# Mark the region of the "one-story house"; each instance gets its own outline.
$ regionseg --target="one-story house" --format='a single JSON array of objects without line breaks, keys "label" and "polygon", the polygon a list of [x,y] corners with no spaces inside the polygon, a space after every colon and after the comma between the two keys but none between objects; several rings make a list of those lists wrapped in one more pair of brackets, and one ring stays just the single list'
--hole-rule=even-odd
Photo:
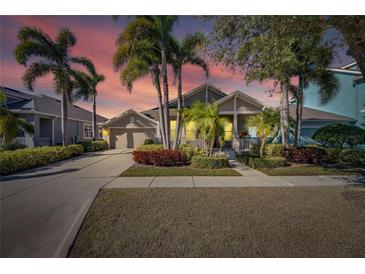
[{"label": "one-story house", "polygon": [[[238,90],[228,94],[212,84],[206,83],[184,94],[183,97],[184,107],[190,107],[196,101],[207,102],[216,102],[219,113],[222,117],[226,117],[228,121],[225,127],[225,146],[237,149],[247,149],[248,145],[257,141],[255,128],[247,128],[247,118],[260,112],[265,107],[262,103],[256,99]],[[130,109],[104,123],[102,126],[106,134],[103,134],[103,138],[109,142],[111,148],[134,148],[143,143],[147,139],[153,139],[157,142],[161,141],[159,122],[158,108],[156,107],[145,111],[139,112]],[[303,135],[311,137],[315,130],[331,123],[352,123],[357,122],[353,118],[312,108],[304,107],[303,112]],[[182,129],[182,134],[181,139],[182,143],[199,143],[198,127],[192,122]],[[177,101],[176,98],[170,101],[170,118],[171,136],[173,137],[175,133]],[[295,115],[295,105],[290,105],[290,114],[294,119]]]}]

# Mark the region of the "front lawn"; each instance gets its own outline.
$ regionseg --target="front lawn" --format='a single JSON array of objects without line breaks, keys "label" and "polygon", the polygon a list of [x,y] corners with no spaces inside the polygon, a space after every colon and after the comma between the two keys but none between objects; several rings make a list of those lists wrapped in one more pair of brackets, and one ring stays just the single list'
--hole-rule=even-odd
[{"label": "front lawn", "polygon": [[134,165],[125,171],[119,176],[124,177],[130,177],[153,176],[241,176],[241,174],[234,170],[230,168],[212,169],[202,169],[192,168],[188,166],[178,167],[159,167],[138,165]]},{"label": "front lawn", "polygon": [[290,166],[285,167],[269,168],[257,168],[262,172],[268,175],[273,176],[305,176],[326,175],[360,175],[365,173],[360,171],[362,170],[356,169],[349,170],[334,168],[327,167],[308,165],[293,164]]},{"label": "front lawn", "polygon": [[365,187],[333,187],[253,188],[236,189],[229,188],[181,189],[124,189],[102,190],[93,204],[83,224],[70,253],[69,257],[365,257]]}]

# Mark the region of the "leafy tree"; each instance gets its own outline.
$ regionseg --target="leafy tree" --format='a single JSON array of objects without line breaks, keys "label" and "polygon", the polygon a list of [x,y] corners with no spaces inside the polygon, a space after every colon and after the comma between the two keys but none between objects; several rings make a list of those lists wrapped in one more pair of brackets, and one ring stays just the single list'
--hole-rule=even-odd
[{"label": "leafy tree", "polygon": [[[68,144],[68,137],[67,122],[68,112],[67,103],[74,99],[74,92],[75,86],[86,86],[87,84],[83,78],[81,72],[76,70],[71,67],[72,64],[80,64],[89,67],[91,63],[86,57],[74,57],[70,55],[70,50],[76,43],[76,38],[72,32],[67,28],[62,28],[59,32],[54,40],[39,28],[26,26],[20,29],[17,36],[19,43],[16,47],[15,52],[15,56],[18,63],[27,67],[22,79],[24,84],[29,90],[33,91],[36,80],[52,73],[55,92],[61,95],[61,114],[62,118],[61,123],[64,147]],[[29,58],[36,57],[34,62],[28,66]]]},{"label": "leafy tree", "polygon": [[20,128],[29,134],[34,135],[34,129],[33,125],[22,118],[19,118],[7,108],[6,101],[6,96],[4,92],[0,91],[0,137],[3,138],[3,142],[6,146],[10,145],[17,136]]},{"label": "leafy tree", "polygon": [[219,140],[224,139],[224,125],[228,122],[226,118],[219,116],[218,109],[215,103],[209,104],[205,104],[199,101],[193,103],[192,108],[183,108],[183,121],[186,125],[190,122],[195,122],[197,127],[199,131],[199,136],[204,140],[205,148],[205,155],[211,157],[215,139],[217,136]]},{"label": "leafy tree", "polygon": [[326,146],[331,147],[337,147],[342,148],[346,144],[352,147],[359,144],[365,144],[365,130],[359,127],[351,125],[343,124],[332,124],[327,126],[326,126],[319,129],[315,132],[312,138],[316,141],[321,143]]},{"label": "leafy tree", "polygon": [[[124,71],[121,77],[124,84],[129,85],[136,80],[151,72],[152,73],[153,83],[157,90],[159,103],[159,113],[163,112],[160,116],[161,133],[165,148],[170,148],[170,128],[169,105],[169,93],[168,86],[167,65],[171,48],[172,38],[171,34],[173,26],[177,19],[177,16],[137,16],[132,22],[128,24],[118,40],[119,47],[114,57],[114,65],[117,67],[124,65]],[[161,92],[160,77],[162,78],[163,84],[163,108],[162,105],[162,97]]]},{"label": "leafy tree", "polygon": [[188,35],[183,39],[181,43],[175,39],[173,40],[172,55],[172,60],[174,71],[175,81],[177,77],[178,86],[177,107],[176,127],[175,132],[175,136],[173,144],[173,149],[178,148],[181,129],[181,112],[183,107],[182,92],[182,75],[183,67],[187,64],[191,64],[197,66],[201,68],[205,71],[207,78],[209,73],[208,64],[198,54],[198,50],[204,45],[206,41],[205,36],[201,33],[197,32],[191,35]]},{"label": "leafy tree", "polygon": [[85,101],[86,100],[89,100],[91,96],[91,98],[93,107],[92,108],[92,121],[93,135],[93,139],[96,140],[97,138],[97,132],[96,111],[96,97],[98,92],[97,89],[97,85],[102,82],[105,81],[105,76],[97,73],[95,68],[93,64],[91,62],[88,68],[88,72],[89,74],[84,73],[83,76],[84,80],[87,82],[87,86],[81,85],[77,91],[77,92],[76,96],[83,97]]},{"label": "leafy tree", "polygon": [[265,108],[263,111],[256,115],[252,116],[248,119],[248,127],[256,127],[257,134],[262,140],[260,147],[260,158],[262,158],[267,140],[277,135],[279,131],[280,127],[280,114],[279,110],[272,108]]}]

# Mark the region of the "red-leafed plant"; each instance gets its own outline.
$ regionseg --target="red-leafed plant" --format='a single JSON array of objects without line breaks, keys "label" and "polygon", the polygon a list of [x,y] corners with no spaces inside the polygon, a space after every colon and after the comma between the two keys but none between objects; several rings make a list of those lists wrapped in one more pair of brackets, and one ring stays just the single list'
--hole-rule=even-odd
[{"label": "red-leafed plant", "polygon": [[319,164],[323,162],[326,156],[326,150],[322,148],[318,147],[290,147],[284,151],[283,152],[283,156],[285,157],[290,161],[299,163],[312,164]]},{"label": "red-leafed plant", "polygon": [[185,153],[179,150],[170,150],[150,151],[146,151],[136,150],[132,153],[134,161],[140,164],[152,165],[159,166],[166,166],[183,165],[187,163],[187,157]]}]

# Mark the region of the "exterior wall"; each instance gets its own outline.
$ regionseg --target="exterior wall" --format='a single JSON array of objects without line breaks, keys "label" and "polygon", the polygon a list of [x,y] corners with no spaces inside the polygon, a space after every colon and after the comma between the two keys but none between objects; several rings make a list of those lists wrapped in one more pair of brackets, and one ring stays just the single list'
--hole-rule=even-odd
[{"label": "exterior wall", "polygon": [[115,128],[111,128],[109,132],[109,144],[111,148],[132,148],[136,147],[141,144],[143,144],[145,139],[150,138],[154,139],[155,133],[155,129],[137,128],[123,129]]},{"label": "exterior wall", "polygon": [[325,111],[353,118],[357,120],[356,125],[360,126],[365,120],[363,116],[360,112],[365,102],[365,83],[354,85],[352,81],[354,76],[348,74],[340,73],[335,73],[335,74],[339,81],[340,86],[340,90],[336,97],[332,101],[325,105],[321,106],[319,103],[318,86],[311,84],[304,92],[304,106]]}]

